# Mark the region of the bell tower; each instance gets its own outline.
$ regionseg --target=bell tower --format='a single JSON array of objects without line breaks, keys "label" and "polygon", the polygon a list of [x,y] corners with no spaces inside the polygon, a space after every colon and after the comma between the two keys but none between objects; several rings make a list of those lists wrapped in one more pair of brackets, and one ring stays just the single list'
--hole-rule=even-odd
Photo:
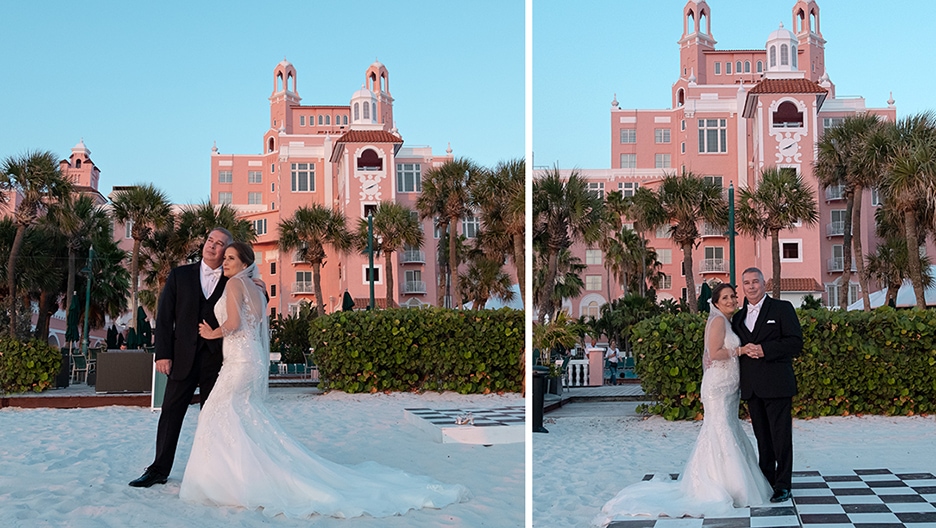
[{"label": "bell tower", "polygon": [[819,7],[815,0],[798,0],[793,8],[793,30],[798,40],[800,54],[799,69],[806,73],[806,78],[818,82],[826,72],[824,58],[824,46],[826,42],[822,36],[820,28],[820,16]]},{"label": "bell tower", "polygon": [[375,97],[377,105],[376,113],[375,117],[377,122],[383,125],[383,130],[389,130],[394,128],[393,117],[393,99],[390,93],[389,84],[389,74],[387,68],[380,61],[376,61],[368,67],[365,76],[365,85]]},{"label": "bell tower", "polygon": [[689,0],[684,7],[683,16],[683,22],[684,28],[682,36],[678,42],[680,47],[680,79],[688,79],[693,75],[697,80],[698,84],[706,84],[707,71],[704,52],[714,50],[716,42],[711,33],[711,10],[705,0]]},{"label": "bell tower", "polygon": [[270,129],[275,132],[281,130],[290,131],[292,128],[291,115],[288,110],[290,106],[298,106],[301,100],[297,90],[297,75],[294,66],[284,59],[275,67],[273,76],[274,86],[270,99]]}]

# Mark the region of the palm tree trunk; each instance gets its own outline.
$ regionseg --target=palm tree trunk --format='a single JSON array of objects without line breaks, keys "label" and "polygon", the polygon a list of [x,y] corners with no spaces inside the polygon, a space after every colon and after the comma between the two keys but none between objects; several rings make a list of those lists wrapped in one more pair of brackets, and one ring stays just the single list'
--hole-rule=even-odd
[{"label": "palm tree trunk", "polygon": [[391,258],[393,252],[385,250],[384,253],[385,258],[386,280],[386,308],[391,308],[393,305],[393,290],[394,284],[392,262]]},{"label": "palm tree trunk", "polygon": [[458,217],[450,217],[449,228],[449,265],[452,305],[454,309],[460,308],[461,300],[459,289],[457,250],[456,244],[458,239],[457,228]]},{"label": "palm tree trunk", "polygon": [[870,305],[868,279],[864,271],[864,261],[861,237],[861,221],[862,197],[863,187],[856,185],[854,194],[855,196],[855,201],[852,212],[853,216],[851,220],[852,226],[852,236],[856,266],[857,270],[863,304],[863,311],[870,311]]},{"label": "palm tree trunk", "polygon": [[22,224],[18,224],[13,243],[8,260],[7,279],[8,277],[8,293],[9,305],[8,310],[10,319],[9,326],[9,336],[16,339],[16,288],[15,271],[17,258],[23,244],[26,226]]},{"label": "palm tree trunk", "polygon": [[779,241],[779,229],[771,229],[771,243],[772,265],[773,269],[772,272],[773,286],[771,294],[774,299],[779,299],[781,294],[781,263]]},{"label": "palm tree trunk", "polygon": [[445,271],[446,265],[440,257],[441,252],[439,246],[441,243],[441,236],[447,236],[448,224],[440,221],[438,225],[440,233],[440,239],[437,245],[436,256],[438,273],[436,278],[437,286],[437,306],[441,308],[445,306],[445,302],[446,288],[447,284]]},{"label": "palm tree trunk", "polygon": [[692,255],[692,241],[682,243],[682,247],[684,255],[684,263],[687,293],[687,301],[689,305],[690,313],[698,313],[697,299],[695,289]]},{"label": "palm tree trunk", "polygon": [[56,303],[56,296],[50,292],[43,290],[40,294],[38,305],[39,305],[39,312],[37,317],[36,328],[34,336],[38,339],[44,342],[48,341],[50,322],[51,317],[55,312],[57,308]]},{"label": "palm tree trunk", "polygon": [[923,288],[922,273],[920,263],[920,259],[918,255],[919,249],[916,220],[914,210],[909,210],[904,212],[905,220],[905,228],[906,232],[908,261],[910,278],[913,286],[916,302],[916,307],[920,309],[926,309],[924,286]]},{"label": "palm tree trunk", "polygon": [[513,258],[517,275],[518,284],[521,296],[521,300],[525,309],[528,309],[529,305],[525,293],[525,263],[524,240],[523,235],[513,235]]},{"label": "palm tree trunk", "polygon": [[131,268],[131,315],[128,327],[137,330],[137,323],[138,289],[139,261],[139,256],[141,240],[134,237],[134,242],[132,251]]},{"label": "palm tree trunk", "polygon": [[321,277],[320,273],[321,265],[321,261],[311,262],[313,273],[313,285],[316,302],[316,310],[318,315],[321,316],[325,315],[323,300],[323,295],[321,285]]},{"label": "palm tree trunk", "polygon": [[848,295],[850,288],[851,273],[852,253],[852,214],[854,206],[854,191],[849,191],[846,203],[846,211],[843,232],[843,272],[840,285],[839,294],[839,304],[842,309],[847,309],[848,303]]},{"label": "palm tree trunk", "polygon": [[550,317],[550,322],[555,318],[555,307],[553,298],[555,290],[555,283],[558,266],[558,250],[553,248],[548,248],[549,253],[547,267],[547,273],[544,282],[543,287],[545,291],[541,311],[539,315],[540,323],[545,323],[546,316]]},{"label": "palm tree trunk", "polygon": [[71,305],[72,297],[74,295],[76,266],[76,254],[75,249],[71,246],[69,246],[68,265],[68,272],[66,292],[65,310],[67,311]]}]

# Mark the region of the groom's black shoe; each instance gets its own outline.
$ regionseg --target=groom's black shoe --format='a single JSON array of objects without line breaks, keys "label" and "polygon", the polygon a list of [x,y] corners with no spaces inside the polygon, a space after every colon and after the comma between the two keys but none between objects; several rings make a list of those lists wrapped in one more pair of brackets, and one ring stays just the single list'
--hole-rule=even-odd
[{"label": "groom's black shoe", "polygon": [[778,503],[785,502],[791,499],[792,495],[790,489],[780,489],[776,490],[769,501],[773,503]]},{"label": "groom's black shoe", "polygon": [[147,469],[140,477],[130,482],[129,485],[133,487],[150,487],[156,484],[165,484],[167,481],[167,477],[157,472]]}]

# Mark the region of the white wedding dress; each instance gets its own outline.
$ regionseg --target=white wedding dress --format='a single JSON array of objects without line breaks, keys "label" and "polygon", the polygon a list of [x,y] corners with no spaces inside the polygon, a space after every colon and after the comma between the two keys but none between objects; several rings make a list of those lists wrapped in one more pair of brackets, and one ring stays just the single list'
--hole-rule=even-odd
[{"label": "white wedding dress", "polygon": [[[773,490],[759,469],[756,452],[738,418],[740,398],[738,356],[732,352],[726,359],[712,359],[706,345],[703,357],[703,375],[701,389],[701,398],[704,409],[704,420],[697,440],[679,480],[674,482],[666,475],[656,475],[653,480],[636,483],[625,488],[603,506],[602,513],[595,518],[594,524],[604,526],[619,516],[634,515],[658,517],[712,517],[728,514],[734,508],[767,504]],[[723,348],[735,350],[740,344],[738,336],[733,332],[727,318],[713,305],[705,331],[705,343],[708,343],[710,330],[714,324],[719,332],[724,327],[725,335]]]},{"label": "white wedding dress", "polygon": [[230,280],[215,309],[224,337],[224,362],[215,386],[200,413],[192,449],[180,489],[180,498],[187,501],[262,510],[268,516],[306,517],[317,514],[336,517],[374,516],[381,517],[402,514],[412,509],[437,508],[469,498],[467,489],[459,485],[445,485],[427,477],[413,475],[369,461],[351,468],[323,459],[287,435],[263,402],[267,393],[269,356],[265,298],[250,279],[256,267],[252,266]]}]

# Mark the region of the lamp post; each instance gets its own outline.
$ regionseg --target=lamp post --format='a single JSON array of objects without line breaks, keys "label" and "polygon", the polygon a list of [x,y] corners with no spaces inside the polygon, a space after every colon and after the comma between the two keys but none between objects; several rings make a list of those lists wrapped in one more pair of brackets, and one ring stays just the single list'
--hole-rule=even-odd
[{"label": "lamp post", "polygon": [[369,271],[368,275],[369,283],[369,309],[373,311],[375,303],[374,286],[374,260],[373,253],[374,255],[373,238],[373,216],[372,212],[368,212],[368,239],[367,250],[369,258]]},{"label": "lamp post", "polygon": [[734,199],[734,191],[733,182],[730,182],[728,190],[728,223],[729,251],[729,283],[736,286],[735,275],[735,222]]},{"label": "lamp post", "polygon": [[86,285],[85,306],[84,322],[83,326],[82,353],[83,356],[87,357],[89,345],[89,322],[90,300],[90,294],[93,275],[92,266],[94,255],[94,250],[92,245],[89,249],[88,261],[86,267],[81,271],[86,273],[87,281]]}]

